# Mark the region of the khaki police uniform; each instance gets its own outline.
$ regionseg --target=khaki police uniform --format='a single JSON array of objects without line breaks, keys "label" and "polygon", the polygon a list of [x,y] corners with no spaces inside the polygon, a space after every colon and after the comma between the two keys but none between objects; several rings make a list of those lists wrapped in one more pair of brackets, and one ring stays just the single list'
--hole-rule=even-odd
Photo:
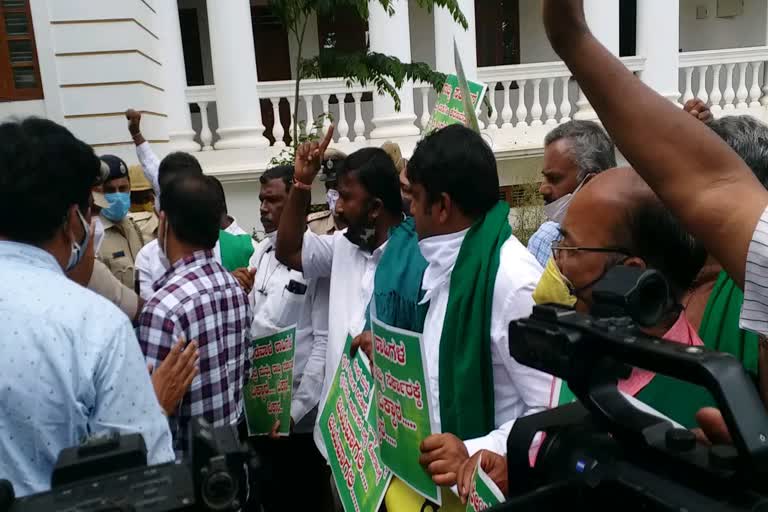
[{"label": "khaki police uniform", "polygon": [[311,214],[307,217],[307,227],[314,233],[320,235],[331,235],[337,230],[335,223],[334,218],[329,209],[324,211],[318,212]]},{"label": "khaki police uniform", "polygon": [[139,251],[144,246],[144,238],[137,224],[128,216],[119,223],[114,223],[101,215],[101,221],[104,227],[104,239],[99,250],[98,259],[103,262],[116,278],[131,290],[134,290],[135,276],[135,259]]},{"label": "khaki police uniform", "polygon": [[159,219],[155,212],[129,212],[128,215],[136,224],[139,228],[142,234],[144,243],[148,243],[156,239],[159,225]]},{"label": "khaki police uniform", "polygon": [[92,276],[88,284],[88,288],[113,303],[133,321],[138,311],[139,302],[138,297],[134,291],[126,286],[112,274],[105,264],[95,259]]}]

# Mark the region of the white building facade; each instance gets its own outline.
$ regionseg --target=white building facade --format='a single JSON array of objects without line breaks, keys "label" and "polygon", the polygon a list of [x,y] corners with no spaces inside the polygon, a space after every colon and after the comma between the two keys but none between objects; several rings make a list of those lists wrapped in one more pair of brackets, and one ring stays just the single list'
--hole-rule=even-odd
[{"label": "white building facade", "polygon": [[[396,112],[393,100],[376,94],[372,85],[348,84],[342,79],[303,80],[298,105],[294,99],[293,67],[297,46],[270,11],[266,0],[0,0],[0,117],[42,115],[63,124],[101,153],[118,154],[130,163],[137,162],[123,112],[130,107],[143,112],[142,133],[161,155],[177,149],[195,153],[206,171],[224,181],[231,210],[247,228],[258,228],[258,175],[290,144],[294,111],[302,122],[329,112],[337,126],[334,145],[346,152],[391,140],[398,142],[406,156],[412,151],[431,112],[436,93],[424,83],[406,83],[400,91],[401,109]],[[453,73],[453,39],[458,43],[468,78],[488,84],[491,109],[481,109],[480,120],[499,160],[502,185],[508,186],[536,180],[544,135],[553,127],[570,119],[595,119],[595,114],[547,42],[540,18],[541,0],[459,0],[470,27],[464,32],[443,9],[432,13],[419,8],[415,0],[394,0],[395,14],[391,17],[373,0],[368,21],[346,11],[332,18],[310,18],[303,51],[305,57],[315,57],[326,48],[375,51],[398,57],[402,61],[425,62],[441,72]],[[588,20],[594,33],[640,78],[669,99],[680,103],[695,96],[709,102],[716,116],[749,114],[768,122],[768,0],[585,0]],[[318,188],[315,201],[322,202],[323,194]]]}]

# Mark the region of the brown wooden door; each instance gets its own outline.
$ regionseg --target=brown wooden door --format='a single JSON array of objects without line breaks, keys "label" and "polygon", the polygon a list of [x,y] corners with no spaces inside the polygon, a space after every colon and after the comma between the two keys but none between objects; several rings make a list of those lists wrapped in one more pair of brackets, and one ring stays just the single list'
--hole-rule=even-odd
[{"label": "brown wooden door", "polygon": [[519,0],[475,0],[477,62],[479,67],[520,64],[519,15]]},{"label": "brown wooden door", "polygon": [[[290,80],[292,65],[289,48],[288,33],[281,23],[268,6],[252,6],[251,11],[258,78],[260,82],[269,81]],[[274,116],[271,102],[267,99],[261,99],[262,120],[265,127],[264,135],[273,143],[272,127],[274,123]],[[289,145],[291,141],[289,130],[291,116],[288,101],[282,100],[280,104],[280,121],[284,127],[285,135],[283,139]]]}]

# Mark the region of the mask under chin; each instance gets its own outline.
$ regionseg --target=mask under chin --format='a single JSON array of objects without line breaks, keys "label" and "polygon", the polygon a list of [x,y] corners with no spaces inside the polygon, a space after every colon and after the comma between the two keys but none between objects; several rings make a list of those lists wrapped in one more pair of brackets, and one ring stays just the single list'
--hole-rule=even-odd
[{"label": "mask under chin", "polygon": [[375,234],[375,229],[372,227],[358,228],[354,228],[350,226],[345,233],[345,237],[353,244],[372,253],[373,247],[373,242]]}]

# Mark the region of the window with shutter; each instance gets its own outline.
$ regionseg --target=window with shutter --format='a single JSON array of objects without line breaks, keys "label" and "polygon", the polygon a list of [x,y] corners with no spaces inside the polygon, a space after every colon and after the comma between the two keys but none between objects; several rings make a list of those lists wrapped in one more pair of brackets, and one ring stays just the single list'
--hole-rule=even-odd
[{"label": "window with shutter", "polygon": [[29,0],[0,0],[0,101],[9,101],[41,99],[43,95],[33,29]]}]

